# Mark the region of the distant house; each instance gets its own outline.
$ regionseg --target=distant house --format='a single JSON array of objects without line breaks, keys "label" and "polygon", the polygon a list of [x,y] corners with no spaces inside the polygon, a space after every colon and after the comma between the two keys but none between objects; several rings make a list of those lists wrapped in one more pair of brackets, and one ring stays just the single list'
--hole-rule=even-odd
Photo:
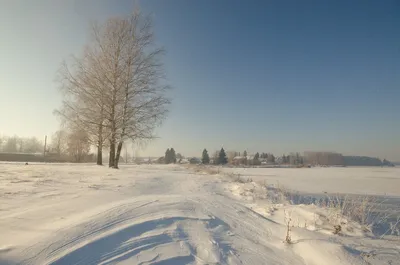
[{"label": "distant house", "polygon": [[277,164],[282,164],[283,162],[283,157],[277,157],[276,156],[275,161]]},{"label": "distant house", "polygon": [[237,156],[232,159],[232,164],[235,165],[243,165],[247,164],[247,157],[241,156]]},{"label": "distant house", "polygon": [[202,163],[201,159],[196,157],[193,157],[189,159],[189,163],[192,164],[201,164]]},{"label": "distant house", "polygon": [[248,156],[237,156],[232,159],[232,164],[235,165],[246,165],[250,164],[251,165],[253,164],[254,156],[250,156],[250,155]]},{"label": "distant house", "polygon": [[188,164],[189,162],[189,160],[185,158],[183,158],[179,160],[179,163],[182,164]]},{"label": "distant house", "polygon": [[149,158],[144,158],[141,160],[141,164],[150,164],[151,163],[151,159]]}]

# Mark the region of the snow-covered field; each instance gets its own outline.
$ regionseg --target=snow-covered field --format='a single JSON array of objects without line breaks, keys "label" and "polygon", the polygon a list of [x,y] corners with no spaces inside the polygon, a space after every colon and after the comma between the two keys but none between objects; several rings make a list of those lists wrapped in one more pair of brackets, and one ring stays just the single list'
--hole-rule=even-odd
[{"label": "snow-covered field", "polygon": [[264,181],[270,184],[275,184],[279,183],[287,188],[307,193],[340,193],[361,194],[378,195],[400,196],[400,167],[387,168],[371,167],[329,167],[327,168],[319,167],[313,168],[223,168],[223,172],[233,172],[250,178],[255,181]]},{"label": "snow-covered field", "polygon": [[[294,205],[272,202],[268,196],[268,189],[257,181],[279,181],[282,185],[308,193],[337,192],[400,196],[400,169],[349,169],[345,168],[303,169],[247,169],[239,174],[252,178],[255,182],[239,183],[225,174],[209,175],[197,169],[175,166],[146,165],[136,166],[122,166],[119,171],[92,165],[40,165],[0,164],[0,264],[50,264],[59,265],[82,264],[150,264],[165,265],[194,264],[305,264],[310,265],[353,264],[400,264],[400,241],[398,236],[389,236],[379,239],[364,231],[360,225],[341,217],[340,222],[343,228],[341,235],[333,235],[333,225],[327,218],[329,212],[312,205]],[[290,220],[291,244],[284,243],[288,220]],[[223,169],[222,172],[232,170],[237,173],[239,169]]]}]

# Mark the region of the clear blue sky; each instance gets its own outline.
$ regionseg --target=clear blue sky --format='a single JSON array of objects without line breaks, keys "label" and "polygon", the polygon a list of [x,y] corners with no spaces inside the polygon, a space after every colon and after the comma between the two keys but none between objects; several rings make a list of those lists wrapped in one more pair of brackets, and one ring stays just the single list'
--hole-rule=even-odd
[{"label": "clear blue sky", "polygon": [[[400,160],[400,1],[379,1],[277,1],[147,0],[139,2],[143,12],[153,13],[157,43],[168,51],[165,61],[169,82],[175,89],[169,94],[173,101],[169,117],[157,132],[160,138],[147,146],[140,154],[155,156],[162,155],[167,147],[173,147],[184,155],[200,155],[203,148],[213,151],[223,146],[226,150],[270,152],[277,154],[308,150],[326,150]],[[60,98],[54,78],[61,61],[71,54],[79,54],[88,37],[88,23],[92,20],[103,20],[110,16],[127,14],[133,9],[134,1],[102,1],[0,0],[0,134],[44,137],[57,130],[58,122],[51,112],[60,105]]]}]

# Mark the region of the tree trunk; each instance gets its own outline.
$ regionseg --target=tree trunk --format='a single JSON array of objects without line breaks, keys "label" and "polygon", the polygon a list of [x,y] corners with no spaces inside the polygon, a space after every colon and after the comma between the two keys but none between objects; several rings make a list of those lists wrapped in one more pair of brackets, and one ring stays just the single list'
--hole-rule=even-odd
[{"label": "tree trunk", "polygon": [[110,145],[109,162],[109,167],[114,167],[115,163],[115,136],[112,136],[112,139],[110,141]]},{"label": "tree trunk", "polygon": [[119,161],[122,148],[123,144],[123,141],[121,141],[118,143],[116,155],[115,157],[114,168],[118,168],[118,165]]},{"label": "tree trunk", "polygon": [[101,144],[99,140],[97,154],[97,165],[102,165],[102,142]]},{"label": "tree trunk", "polygon": [[117,151],[114,164],[114,168],[118,168],[118,165],[122,148],[123,142],[123,138],[125,135],[126,121],[126,117],[128,102],[129,91],[128,86],[127,86],[125,90],[125,98],[123,116],[122,131],[120,140],[117,147]]},{"label": "tree trunk", "polygon": [[97,158],[97,165],[102,165],[102,157],[103,141],[102,135],[103,125],[101,124],[99,125],[98,136],[98,141]]},{"label": "tree trunk", "polygon": [[111,122],[111,133],[110,144],[109,163],[109,167],[114,167],[115,163],[115,153],[116,135],[116,130],[115,111],[115,93],[114,91],[113,98],[113,103],[111,115],[112,119]]},{"label": "tree trunk", "polygon": [[110,144],[109,161],[109,167],[114,167],[115,157],[115,130],[113,125],[111,129],[112,131],[112,132],[110,140]]}]

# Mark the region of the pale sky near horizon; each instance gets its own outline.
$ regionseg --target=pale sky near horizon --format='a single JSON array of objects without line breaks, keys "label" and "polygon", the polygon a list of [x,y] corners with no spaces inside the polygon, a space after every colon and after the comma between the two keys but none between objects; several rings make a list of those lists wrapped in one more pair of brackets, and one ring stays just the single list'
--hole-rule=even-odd
[{"label": "pale sky near horizon", "polygon": [[[200,156],[204,147],[213,152],[223,146],[227,150],[255,152],[270,152],[277,155],[310,150],[335,151],[345,154],[376,156],[400,162],[400,2],[395,0],[379,1],[298,1],[292,0],[274,1],[206,0],[202,1],[186,0],[148,0],[139,2],[144,13],[153,13],[157,43],[168,51],[164,61],[170,85],[174,88],[169,95],[172,99],[171,112],[162,126],[155,131],[159,137],[139,153],[146,156],[161,156],[169,146],[187,156]],[[55,76],[61,61],[72,54],[79,55],[88,38],[90,21],[106,19],[111,16],[126,15],[134,6],[133,0],[65,0],[31,0],[0,0],[0,135],[36,136],[42,138],[56,131],[59,124],[52,111],[60,106],[61,97],[58,91]]]}]

